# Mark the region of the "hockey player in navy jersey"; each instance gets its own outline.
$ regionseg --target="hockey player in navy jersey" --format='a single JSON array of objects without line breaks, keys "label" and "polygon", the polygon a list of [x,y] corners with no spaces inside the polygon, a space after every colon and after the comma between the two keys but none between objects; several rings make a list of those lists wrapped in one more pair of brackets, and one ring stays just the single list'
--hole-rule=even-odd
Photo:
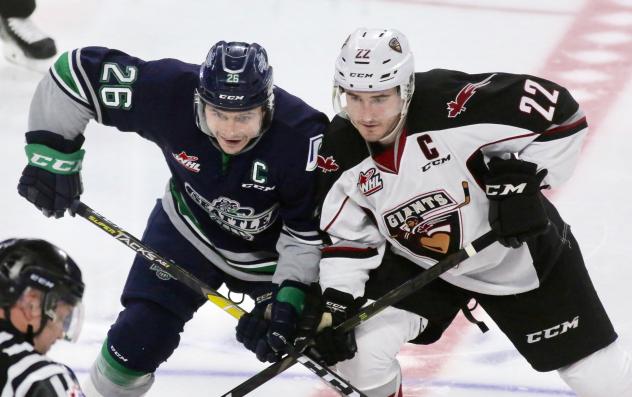
[{"label": "hockey player in navy jersey", "polygon": [[417,74],[406,36],[393,29],[361,29],[348,36],[336,61],[334,105],[338,113],[325,135],[319,158],[320,175],[321,227],[329,236],[332,244],[324,249],[320,266],[320,281],[324,298],[323,310],[331,314],[335,326],[352,314],[367,299],[375,299],[492,229],[499,241],[407,298],[359,326],[354,332],[344,333],[327,328],[316,337],[317,348],[326,361],[370,397],[401,396],[401,371],[396,355],[404,343],[430,344],[438,340],[460,310],[475,323],[466,304],[475,298],[536,371],[556,371],[580,397],[632,396],[632,360],[620,346],[614,329],[590,281],[576,240],[552,204],[541,193],[541,189],[556,187],[571,176],[587,126],[583,112],[565,88],[539,77],[501,73],[470,74],[439,69]]},{"label": "hockey player in navy jersey", "polygon": [[[170,59],[146,62],[114,49],[87,47],[64,53],[39,85],[31,104],[26,150],[29,161],[18,184],[18,192],[48,216],[61,217],[82,192],[81,171],[83,132],[90,118],[123,131],[133,131],[159,146],[172,174],[163,197],[152,211],[142,241],[216,289],[224,282],[230,290],[249,294],[257,302],[253,311],[239,320],[236,337],[261,360],[276,360],[286,341],[292,341],[308,285],[317,279],[321,242],[314,214],[317,153],[328,118],[274,84],[266,51],[259,44],[216,42],[201,66]],[[156,368],[176,349],[184,325],[205,300],[174,279],[160,279],[142,256],[136,256],[121,298],[124,308],[109,331],[102,350],[92,368],[85,393],[110,397],[143,395],[151,386]],[[263,317],[269,304],[272,318]]]}]

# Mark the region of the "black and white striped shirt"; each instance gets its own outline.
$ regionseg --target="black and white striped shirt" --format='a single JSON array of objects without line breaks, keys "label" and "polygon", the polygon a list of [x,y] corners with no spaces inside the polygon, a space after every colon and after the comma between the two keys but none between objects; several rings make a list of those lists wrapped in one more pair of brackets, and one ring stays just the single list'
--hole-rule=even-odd
[{"label": "black and white striped shirt", "polygon": [[33,346],[8,323],[0,319],[0,397],[85,397],[72,370],[64,365],[53,361],[47,357],[35,351]]}]

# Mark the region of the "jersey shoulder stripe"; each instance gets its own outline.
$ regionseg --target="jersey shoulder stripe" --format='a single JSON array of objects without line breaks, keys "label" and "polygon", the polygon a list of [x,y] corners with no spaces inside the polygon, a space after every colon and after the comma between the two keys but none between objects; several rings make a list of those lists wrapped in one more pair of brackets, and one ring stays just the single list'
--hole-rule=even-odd
[{"label": "jersey shoulder stripe", "polygon": [[73,65],[77,61],[73,58],[78,55],[80,51],[78,49],[73,51],[65,52],[59,57],[50,70],[51,75],[56,82],[65,93],[75,100],[85,105],[89,105],[89,101]]},{"label": "jersey shoulder stripe", "polygon": [[565,138],[575,134],[588,128],[588,126],[586,118],[582,112],[578,112],[578,114],[566,123],[558,126],[554,126],[551,128],[541,133],[539,137],[534,140],[537,142],[546,142]]}]

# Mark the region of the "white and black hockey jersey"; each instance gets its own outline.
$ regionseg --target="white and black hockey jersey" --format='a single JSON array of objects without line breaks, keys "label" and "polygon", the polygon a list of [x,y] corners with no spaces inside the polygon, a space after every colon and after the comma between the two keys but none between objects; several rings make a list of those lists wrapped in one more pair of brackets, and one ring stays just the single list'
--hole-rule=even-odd
[{"label": "white and black hockey jersey", "polygon": [[[556,84],[533,76],[492,73],[473,75],[455,71],[437,69],[415,75],[415,90],[403,133],[393,147],[387,149],[367,144],[349,121],[339,115],[333,120],[325,136],[319,158],[320,180],[321,229],[329,234],[332,244],[324,249],[320,267],[320,280],[323,288],[331,287],[362,297],[371,270],[379,266],[386,248],[425,268],[466,245],[490,229],[488,222],[488,200],[482,187],[482,176],[487,170],[486,164],[493,156],[506,157],[512,153],[549,171],[543,185],[556,187],[569,178],[576,163],[587,128],[585,116],[567,90]],[[553,226],[548,232],[533,239],[517,249],[508,249],[497,243],[441,276],[445,281],[462,288],[485,294],[505,295],[534,290],[557,257],[569,231],[552,204],[544,201]]]},{"label": "white and black hockey jersey", "polygon": [[36,352],[31,344],[6,321],[0,319],[0,397],[85,397],[72,370],[64,365],[53,361],[47,357]]}]

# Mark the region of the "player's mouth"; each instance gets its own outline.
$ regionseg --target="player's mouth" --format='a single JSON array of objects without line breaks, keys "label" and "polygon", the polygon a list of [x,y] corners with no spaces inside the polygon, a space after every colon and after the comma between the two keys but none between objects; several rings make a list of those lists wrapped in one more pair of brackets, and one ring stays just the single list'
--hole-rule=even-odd
[{"label": "player's mouth", "polygon": [[221,140],[226,143],[230,145],[235,145],[239,144],[244,140],[242,139],[229,139],[221,137],[220,138]]}]

